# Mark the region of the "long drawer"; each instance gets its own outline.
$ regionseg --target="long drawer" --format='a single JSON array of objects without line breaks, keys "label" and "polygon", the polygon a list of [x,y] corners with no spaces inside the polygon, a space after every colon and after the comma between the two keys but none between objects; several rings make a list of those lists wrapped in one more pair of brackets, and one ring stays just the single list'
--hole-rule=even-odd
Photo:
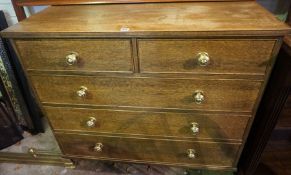
[{"label": "long drawer", "polygon": [[261,85],[261,81],[229,80],[221,80],[181,79],[159,78],[129,78],[131,77],[122,78],[83,76],[68,76],[46,75],[30,75],[31,79],[41,102],[50,103],[61,103],[87,105],[116,106],[124,106],[145,107],[175,109],[215,110],[242,111],[251,112],[258,95]]},{"label": "long drawer", "polygon": [[222,166],[225,168],[234,166],[234,161],[240,145],[235,143],[231,144],[215,142],[199,142],[187,141],[165,140],[152,140],[140,138],[139,139],[133,138],[125,138],[110,136],[76,135],[72,134],[56,133],[57,139],[61,146],[63,152],[65,156],[82,157],[88,158],[116,160],[155,163],[159,163],[171,165],[177,165],[207,167],[213,167]]},{"label": "long drawer", "polygon": [[140,61],[141,72],[177,73],[226,74],[265,74],[266,67],[269,62],[274,45],[276,41],[274,40],[205,40],[183,39],[140,39],[138,42],[138,50]]},{"label": "long drawer", "polygon": [[71,131],[105,133],[115,134],[156,136],[165,137],[189,138],[193,138],[215,140],[242,140],[245,128],[249,118],[246,116],[242,116],[222,114],[218,115],[216,114],[212,114],[174,113],[127,111],[119,111],[95,109],[76,108],[64,107],[54,107],[44,106],[44,108],[46,115],[49,119],[52,126],[55,131]]},{"label": "long drawer", "polygon": [[129,39],[37,39],[23,39],[21,40],[15,40],[15,44],[25,68],[29,70],[31,69],[57,71],[87,71],[91,72],[102,71],[118,71],[131,72],[133,69],[131,54],[131,43]]}]

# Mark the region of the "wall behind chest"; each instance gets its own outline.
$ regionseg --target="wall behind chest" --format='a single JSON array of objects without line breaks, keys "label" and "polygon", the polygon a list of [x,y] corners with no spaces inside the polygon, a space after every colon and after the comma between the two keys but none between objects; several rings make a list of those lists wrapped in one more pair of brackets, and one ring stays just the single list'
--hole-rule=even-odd
[{"label": "wall behind chest", "polygon": [[[0,10],[3,10],[4,13],[8,24],[10,26],[15,24],[18,23],[17,17],[12,4],[11,1],[12,0],[1,0],[0,3]],[[31,6],[29,7],[24,7],[25,13],[27,17],[40,11],[46,8],[48,6]]]},{"label": "wall behind chest", "polygon": [[12,5],[11,0],[1,0],[0,3],[0,10],[3,10],[8,24],[9,26],[14,24],[18,22],[15,12]]}]

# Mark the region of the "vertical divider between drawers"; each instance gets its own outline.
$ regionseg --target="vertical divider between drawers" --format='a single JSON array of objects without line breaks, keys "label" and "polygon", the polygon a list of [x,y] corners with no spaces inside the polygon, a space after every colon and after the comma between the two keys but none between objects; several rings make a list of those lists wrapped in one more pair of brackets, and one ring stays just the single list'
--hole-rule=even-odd
[{"label": "vertical divider between drawers", "polygon": [[138,51],[137,40],[136,38],[132,38],[131,41],[131,50],[132,54],[133,66],[133,72],[136,73],[140,73],[140,64],[138,55]]}]

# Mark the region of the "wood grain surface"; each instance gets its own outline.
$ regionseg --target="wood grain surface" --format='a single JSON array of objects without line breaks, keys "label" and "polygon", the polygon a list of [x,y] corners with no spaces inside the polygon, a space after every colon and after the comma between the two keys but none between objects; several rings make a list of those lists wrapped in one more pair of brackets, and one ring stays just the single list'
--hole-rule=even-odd
[{"label": "wood grain surface", "polygon": [[274,16],[254,1],[247,1],[243,2],[199,2],[177,3],[161,3],[129,4],[99,5],[65,6],[53,6],[3,31],[1,35],[5,37],[39,37],[88,36],[129,36],[148,36],[155,35],[160,36],[183,35],[198,36],[229,35],[280,36],[284,34],[290,33],[290,28],[285,24],[276,19]]},{"label": "wood grain surface", "polygon": [[[77,157],[98,159],[117,160],[140,162],[158,163],[167,165],[184,166],[206,168],[216,167],[232,168],[236,154],[239,148],[239,144],[230,144],[210,142],[176,141],[178,140],[156,140],[128,138],[126,137],[123,138],[111,136],[76,135],[72,134],[56,133],[57,138],[65,155]],[[195,149],[198,158],[192,159],[187,157],[187,149]],[[101,152],[95,152],[93,149],[96,143],[102,143],[103,147]]]},{"label": "wood grain surface", "polygon": [[[17,3],[17,5],[24,6],[28,6],[47,5],[67,5],[86,4],[106,4],[125,3],[140,3],[159,2],[184,2],[191,1],[189,2],[198,1],[203,1],[201,0],[18,0]],[[225,1],[252,1],[250,0],[202,0],[205,1],[220,1],[218,2]]]},{"label": "wood grain surface", "polygon": [[[79,104],[83,105],[116,106],[131,106],[135,107],[176,109],[178,108],[200,110],[223,111],[240,111],[251,112],[258,95],[261,85],[261,81],[227,80],[216,80],[182,79],[160,78],[141,78],[125,77],[121,78],[107,77],[79,76],[67,76],[45,75],[31,75],[30,77],[41,102],[52,103]],[[205,101],[201,104],[194,103],[193,94],[198,90],[204,91]],[[80,86],[84,86],[88,88],[86,97],[78,97],[76,93],[80,88]]]},{"label": "wood grain surface", "polygon": [[[148,163],[211,169],[227,169],[234,170],[248,134],[255,113],[271,70],[283,35],[291,33],[290,27],[277,20],[272,14],[253,1],[215,2],[151,3],[61,6],[53,6],[1,32],[1,36],[11,39],[15,45],[29,79],[50,121],[65,157]],[[210,56],[210,65],[198,68],[195,58],[197,52],[208,52]],[[65,66],[65,56],[71,51],[78,52],[80,59],[75,66]],[[206,100],[196,105],[193,96],[197,90],[202,91]],[[191,122],[198,122],[201,132],[197,135],[191,135]],[[84,126],[89,117],[96,117],[96,125],[92,129]],[[190,160],[187,156],[187,149],[195,149],[198,157]],[[77,92],[82,85],[88,88],[84,97],[78,97]],[[102,152],[94,152],[93,147],[98,141],[104,145]]]},{"label": "wood grain surface", "polygon": [[[74,39],[55,39],[45,40],[31,39],[29,40],[15,40],[15,43],[21,58],[23,64],[28,70],[32,69],[45,70],[53,70],[57,71],[61,70],[76,71],[89,71],[94,72],[115,71],[132,72],[133,68],[132,60],[131,55],[131,44],[130,40],[124,39],[125,40],[119,39]],[[68,65],[66,61],[66,56],[73,52],[78,53],[77,63],[73,65]]]},{"label": "wood grain surface", "polygon": [[[182,139],[217,140],[232,140],[241,141],[244,133],[245,128],[249,118],[249,116],[245,116],[224,114],[216,115],[218,114],[174,113],[169,113],[138,111],[125,111],[92,109],[63,107],[54,107],[44,106],[44,110],[52,126],[55,131],[71,131],[93,133],[106,133],[122,135],[134,135],[138,137],[146,136],[159,137],[169,137],[167,138],[175,137]],[[199,124],[199,133],[194,135],[190,127],[192,127],[191,122],[195,122]],[[94,127],[88,127],[86,124],[90,117],[95,117],[96,122]]]},{"label": "wood grain surface", "polygon": [[[269,63],[274,45],[276,41],[274,40],[204,40],[178,39],[174,40],[166,39],[161,40],[153,39],[140,39],[138,42],[138,50],[140,61],[140,66],[141,72],[184,72],[188,73],[221,74],[221,73],[228,74],[234,73],[241,74],[265,74],[266,68]],[[197,59],[197,54],[201,52],[207,52],[210,58],[209,64],[205,66],[199,66]]]}]

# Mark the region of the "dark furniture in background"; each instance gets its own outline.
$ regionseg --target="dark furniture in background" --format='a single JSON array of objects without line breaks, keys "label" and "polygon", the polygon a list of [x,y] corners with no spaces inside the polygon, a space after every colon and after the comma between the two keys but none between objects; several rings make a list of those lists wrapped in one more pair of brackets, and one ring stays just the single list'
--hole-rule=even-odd
[{"label": "dark furniture in background", "polygon": [[[280,174],[287,175],[291,174],[291,36],[285,38],[285,44],[281,50],[279,59],[281,59],[279,63],[281,67],[279,68],[281,73],[280,75],[285,81],[281,83],[283,87],[281,92],[282,94],[282,103],[277,105],[280,105],[281,111],[278,111],[278,120],[273,131],[265,149],[262,155],[262,159],[261,160],[257,172],[261,169],[266,169],[266,167],[272,170],[274,174]],[[279,77],[276,78],[280,79]]]},{"label": "dark furniture in background", "polygon": [[[278,118],[275,127],[271,134],[271,136],[262,154],[262,158],[256,172],[260,172],[264,169],[265,170],[269,170],[272,174],[287,175],[291,174],[291,111],[291,36],[287,36],[289,37],[285,37],[284,42],[285,42],[280,52],[276,69],[277,73],[275,78],[278,82],[281,87],[277,90],[280,98],[275,105],[276,112],[274,112],[274,121],[277,116]],[[268,85],[272,87],[272,84]]]},{"label": "dark furniture in background", "polygon": [[[0,150],[16,143],[22,139],[23,139],[22,132],[21,128],[16,124],[15,119],[17,118],[12,105],[8,94],[5,88],[4,83],[2,79],[2,77],[0,77]],[[3,11],[0,11],[0,16],[2,12]],[[0,54],[0,58],[1,60],[1,56]]]},{"label": "dark furniture in background", "polygon": [[[16,100],[21,109],[18,109],[24,114],[17,118],[26,122],[21,122],[13,121],[25,130],[29,131],[33,134],[36,134],[40,132],[44,132],[42,120],[42,114],[38,106],[34,103],[33,97],[34,98],[30,92],[30,90],[27,85],[27,82],[24,76],[20,65],[17,61],[16,56],[12,47],[8,40],[4,39],[5,38],[0,38],[1,42],[1,53],[3,64],[5,65],[1,65],[7,69],[9,69],[5,76],[4,82],[7,87],[10,83],[12,88],[8,90],[9,94],[10,101]],[[0,31],[8,27],[4,14],[1,10],[0,13]],[[16,106],[13,102],[12,109],[16,111]],[[16,93],[11,93],[10,91],[14,91]]]},{"label": "dark furniture in background", "polygon": [[22,139],[23,139],[21,129],[17,127],[17,126],[13,120],[14,117],[15,119],[15,114],[14,112],[6,91],[4,87],[2,79],[0,77],[0,89],[1,93],[0,98],[0,149],[7,147],[16,143]]},{"label": "dark furniture in background", "polygon": [[[291,93],[291,36],[285,36],[284,43],[280,51],[271,76],[265,91],[261,104],[259,108],[251,130],[251,134],[248,139],[239,164],[239,174],[251,175],[252,174],[257,174],[263,170],[269,169],[269,174],[272,167],[274,170],[273,174],[282,174],[286,175],[291,172],[287,167],[291,167]],[[289,10],[289,15],[287,19],[287,23],[290,24],[291,15]],[[263,154],[263,159],[261,159]],[[261,165],[259,165],[261,161]]]},{"label": "dark furniture in background", "polygon": [[[242,157],[240,161],[239,172],[240,174],[251,175],[256,171],[261,159],[264,150],[273,132],[273,138],[272,136],[273,141],[278,140],[277,144],[285,140],[290,142],[290,128],[291,124],[290,115],[290,106],[291,98],[290,94],[291,86],[291,48],[285,42],[279,54],[274,70],[267,87],[266,91],[259,109],[258,113],[251,130],[251,134],[248,139],[246,146],[243,152]],[[274,146],[273,152],[278,151]],[[274,127],[275,129],[276,123],[277,124],[277,128],[273,131]],[[277,123],[278,117],[280,118],[278,124]],[[271,162],[274,164],[279,162]],[[290,150],[289,153],[290,156]]]},{"label": "dark furniture in background", "polygon": [[0,81],[0,89],[1,93],[0,102],[0,150],[3,148],[5,148],[14,144],[23,139],[22,132],[22,131],[15,123],[12,119],[13,118],[15,118],[15,114],[11,105],[10,101],[6,92],[1,78]]}]

